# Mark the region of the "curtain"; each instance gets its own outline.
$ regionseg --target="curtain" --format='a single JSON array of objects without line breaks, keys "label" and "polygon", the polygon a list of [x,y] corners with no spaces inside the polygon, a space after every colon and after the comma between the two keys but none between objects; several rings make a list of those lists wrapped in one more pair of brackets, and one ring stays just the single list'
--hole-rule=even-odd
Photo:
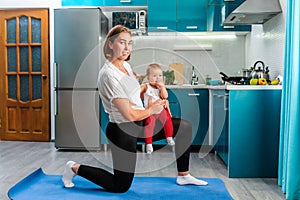
[{"label": "curtain", "polygon": [[300,47],[299,40],[299,34],[300,19],[299,10],[300,12],[299,0],[287,0],[286,27],[286,34],[284,64],[283,84],[282,95],[281,113],[280,132],[279,164],[278,170],[278,185],[282,187],[282,191],[286,194],[286,199],[291,200],[295,199],[300,200],[300,175],[299,171],[300,161],[300,91],[300,67],[299,58],[300,56],[299,51]]}]

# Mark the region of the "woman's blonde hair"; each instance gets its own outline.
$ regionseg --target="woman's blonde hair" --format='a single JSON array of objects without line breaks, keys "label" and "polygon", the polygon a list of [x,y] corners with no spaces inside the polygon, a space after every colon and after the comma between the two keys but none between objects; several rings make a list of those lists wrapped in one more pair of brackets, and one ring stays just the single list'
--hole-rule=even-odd
[{"label": "woman's blonde hair", "polygon": [[[116,38],[117,38],[120,33],[128,33],[132,36],[131,30],[126,27],[121,25],[117,25],[110,29],[110,30],[106,36],[106,39],[103,48],[104,55],[106,59],[111,59],[113,56],[113,52],[111,48],[109,46],[109,42],[111,42],[113,43]],[[125,61],[130,60],[130,55],[129,55]]]}]

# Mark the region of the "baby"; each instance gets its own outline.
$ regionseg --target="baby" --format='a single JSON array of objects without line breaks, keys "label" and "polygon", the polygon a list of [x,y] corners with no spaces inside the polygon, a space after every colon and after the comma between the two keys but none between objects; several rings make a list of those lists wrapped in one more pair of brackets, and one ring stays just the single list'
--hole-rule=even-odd
[{"label": "baby", "polygon": [[167,101],[167,105],[160,113],[152,115],[145,120],[145,128],[144,130],[146,146],[146,151],[149,155],[153,152],[152,139],[153,134],[155,125],[158,118],[163,125],[163,126],[167,142],[170,146],[176,145],[173,139],[173,126],[171,118],[171,114],[167,99],[168,97],[168,93],[163,82],[163,73],[160,65],[156,64],[150,64],[147,69],[147,76],[148,82],[141,85],[141,97],[144,101],[145,108],[149,107],[148,106],[148,101],[151,96],[152,103],[159,99]]}]

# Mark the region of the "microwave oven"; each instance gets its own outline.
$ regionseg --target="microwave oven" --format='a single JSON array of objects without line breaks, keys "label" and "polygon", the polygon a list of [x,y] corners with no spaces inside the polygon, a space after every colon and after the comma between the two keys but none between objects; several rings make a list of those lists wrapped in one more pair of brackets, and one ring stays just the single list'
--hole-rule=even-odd
[{"label": "microwave oven", "polygon": [[104,6],[99,8],[101,8],[101,9],[108,19],[109,25],[108,24],[109,29],[116,25],[123,25],[130,29],[133,35],[147,35],[148,33],[147,20],[147,10],[148,10],[147,6]]},{"label": "microwave oven", "polygon": [[135,11],[114,11],[112,12],[112,16],[111,23],[112,27],[116,25],[122,25],[130,29],[133,35],[134,34],[143,35],[147,34],[147,14],[146,10],[137,10]]}]

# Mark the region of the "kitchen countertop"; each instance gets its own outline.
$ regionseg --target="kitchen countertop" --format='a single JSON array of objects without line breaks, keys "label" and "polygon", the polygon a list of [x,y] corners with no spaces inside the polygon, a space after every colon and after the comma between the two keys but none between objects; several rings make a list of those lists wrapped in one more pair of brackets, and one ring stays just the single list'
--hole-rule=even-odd
[{"label": "kitchen countertop", "polygon": [[220,89],[225,90],[223,89],[230,90],[280,90],[282,89],[282,85],[234,85],[230,84],[220,85],[212,85],[200,84],[196,85],[184,84],[182,85],[166,85],[166,88],[171,89],[209,89],[218,90]]}]

